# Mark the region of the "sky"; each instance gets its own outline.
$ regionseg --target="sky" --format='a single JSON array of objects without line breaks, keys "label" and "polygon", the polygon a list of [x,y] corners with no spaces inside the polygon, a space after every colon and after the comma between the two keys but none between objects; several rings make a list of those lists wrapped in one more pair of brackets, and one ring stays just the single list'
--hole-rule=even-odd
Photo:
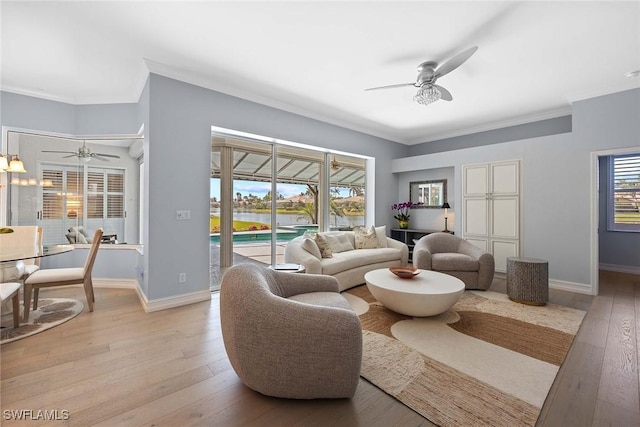
[{"label": "sky", "polygon": [[[271,182],[242,181],[240,180],[235,180],[233,194],[240,192],[243,196],[246,195],[252,194],[260,198],[264,197],[271,189]],[[284,198],[295,196],[301,193],[305,193],[307,189],[306,185],[288,184],[278,184],[278,192],[282,194]],[[211,178],[210,193],[211,198],[216,197],[219,201],[220,197],[220,187],[219,178]],[[340,195],[343,197],[348,197],[349,195],[348,189],[341,189]]]}]

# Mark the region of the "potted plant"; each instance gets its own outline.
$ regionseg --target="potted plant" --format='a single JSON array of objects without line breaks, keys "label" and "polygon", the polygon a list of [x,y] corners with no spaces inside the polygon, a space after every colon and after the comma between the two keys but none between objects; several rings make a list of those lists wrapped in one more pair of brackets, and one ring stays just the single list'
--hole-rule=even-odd
[{"label": "potted plant", "polygon": [[410,201],[391,205],[393,210],[397,211],[397,214],[393,217],[398,220],[398,228],[403,229],[407,229],[409,226],[409,221],[410,217],[409,210],[412,207],[420,205],[421,203],[417,203]]}]

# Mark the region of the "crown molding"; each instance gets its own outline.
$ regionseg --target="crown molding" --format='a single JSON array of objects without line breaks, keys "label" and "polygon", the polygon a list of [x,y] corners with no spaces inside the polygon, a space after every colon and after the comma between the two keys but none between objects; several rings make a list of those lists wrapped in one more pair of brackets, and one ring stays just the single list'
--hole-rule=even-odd
[{"label": "crown molding", "polygon": [[221,83],[223,79],[215,79],[215,76],[205,75],[195,72],[170,66],[147,58],[143,58],[148,68],[149,72],[208,89],[245,100],[267,106],[298,115],[358,132],[388,140],[393,142],[404,143],[398,136],[379,129],[373,129],[369,127],[342,120],[338,118],[319,113],[294,105],[248,91],[226,83]]},{"label": "crown molding", "polygon": [[457,130],[453,132],[447,132],[436,134],[426,138],[413,138],[403,142],[408,145],[414,145],[436,141],[451,138],[500,129],[550,119],[566,116],[572,114],[572,110],[571,106],[561,108],[534,114],[522,116],[502,121],[494,122],[472,127]]}]

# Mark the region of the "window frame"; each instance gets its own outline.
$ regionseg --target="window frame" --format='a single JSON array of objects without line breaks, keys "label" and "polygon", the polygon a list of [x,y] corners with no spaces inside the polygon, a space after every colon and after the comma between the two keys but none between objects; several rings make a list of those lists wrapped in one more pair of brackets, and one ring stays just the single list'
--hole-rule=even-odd
[{"label": "window frame", "polygon": [[[615,186],[616,170],[615,160],[632,157],[640,157],[640,152],[632,153],[609,156],[608,163],[608,175],[607,198],[607,230],[613,232],[635,232],[640,233],[640,224],[631,224],[617,223],[615,220],[615,194],[624,191],[622,190],[616,190]],[[640,184],[638,187],[634,187],[634,191],[640,191]],[[640,159],[638,162],[638,172],[640,175]]]}]

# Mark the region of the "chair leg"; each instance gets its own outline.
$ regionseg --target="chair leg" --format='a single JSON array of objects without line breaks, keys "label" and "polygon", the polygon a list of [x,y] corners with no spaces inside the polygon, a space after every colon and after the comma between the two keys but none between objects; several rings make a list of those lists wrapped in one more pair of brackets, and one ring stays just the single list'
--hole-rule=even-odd
[{"label": "chair leg", "polygon": [[24,322],[28,322],[31,303],[32,286],[30,285],[25,284],[24,287],[24,315],[23,320]]},{"label": "chair leg", "polygon": [[37,287],[33,289],[33,310],[37,310],[38,306],[39,294],[39,288]]},{"label": "chair leg", "polygon": [[92,285],[91,278],[87,278],[89,279],[85,279],[84,284],[85,293],[87,302],[89,306],[89,311],[92,312],[94,303],[93,289]]},{"label": "chair leg", "polygon": [[20,324],[20,319],[19,306],[20,308],[19,299],[19,292],[16,291],[16,292],[12,299],[13,305],[12,310],[13,308],[13,316],[14,328],[18,328]]}]

